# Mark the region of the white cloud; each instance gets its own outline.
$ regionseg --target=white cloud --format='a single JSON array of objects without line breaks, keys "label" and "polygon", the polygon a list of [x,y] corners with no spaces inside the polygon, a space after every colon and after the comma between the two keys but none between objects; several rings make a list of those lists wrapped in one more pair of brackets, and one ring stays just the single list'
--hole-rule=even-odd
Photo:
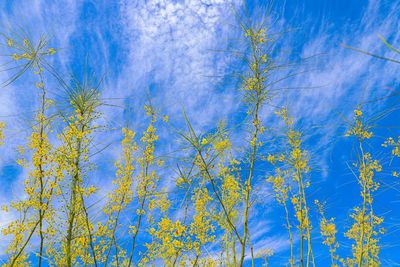
[{"label": "white cloud", "polygon": [[138,3],[134,1],[126,1],[122,9],[125,19],[124,24],[128,37],[130,54],[129,55],[130,68],[128,68],[129,79],[126,83],[135,88],[129,92],[124,91],[126,96],[133,92],[137,98],[145,96],[146,88],[152,82],[156,87],[152,95],[156,95],[160,106],[168,113],[181,117],[183,107],[187,109],[188,114],[195,120],[196,125],[208,126],[234,110],[235,101],[231,91],[222,92],[215,84],[215,80],[208,77],[224,74],[228,60],[227,56],[210,50],[217,49],[225,49],[232,30],[232,18],[231,13],[227,12],[233,5],[232,1],[162,1],[155,0]]}]

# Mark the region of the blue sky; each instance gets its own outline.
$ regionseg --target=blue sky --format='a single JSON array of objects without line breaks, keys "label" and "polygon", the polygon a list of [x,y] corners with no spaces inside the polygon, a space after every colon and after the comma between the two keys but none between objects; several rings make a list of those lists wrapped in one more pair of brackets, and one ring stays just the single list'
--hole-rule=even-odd
[{"label": "blue sky", "polygon": [[[120,127],[127,125],[140,131],[144,124],[142,107],[147,97],[151,96],[155,106],[170,117],[172,128],[183,128],[182,109],[186,110],[196,129],[205,132],[212,130],[221,118],[233,126],[243,118],[244,107],[240,102],[241,93],[234,72],[243,68],[241,62],[228,51],[244,50],[237,19],[231,10],[243,8],[243,2],[237,0],[127,1],[71,1],[17,0],[0,2],[0,23],[6,33],[16,27],[24,27],[35,37],[43,33],[49,34],[52,45],[59,50],[53,64],[64,74],[81,73],[86,62],[95,73],[105,77],[101,90],[105,101],[114,106],[104,107],[103,122],[114,129],[102,134],[99,139],[102,145],[112,144],[109,149],[95,159],[100,167],[95,171],[95,182],[107,186],[114,172],[113,162],[118,154],[118,135]],[[285,34],[277,35],[274,56],[279,62],[300,62],[295,71],[302,73],[277,85],[278,92],[270,105],[266,107],[262,119],[267,124],[277,123],[271,114],[275,106],[288,105],[298,125],[305,133],[305,147],[311,152],[313,168],[311,180],[315,185],[309,192],[310,199],[316,198],[328,201],[327,214],[335,217],[342,232],[350,225],[348,215],[359,200],[357,183],[347,165],[356,157],[351,141],[343,137],[346,127],[346,120],[352,116],[352,111],[357,104],[385,96],[395,91],[399,81],[399,67],[343,48],[342,43],[384,55],[392,56],[377,36],[383,35],[390,43],[399,44],[400,1],[358,0],[337,1],[319,0],[298,0],[275,1],[270,18],[266,16],[266,1],[245,1],[251,19],[256,22],[265,19],[272,23],[271,32]],[[16,146],[23,143],[29,131],[31,117],[35,107],[35,92],[29,77],[0,90],[0,118],[8,124],[6,133],[7,143],[2,149],[0,161],[0,203],[6,203],[12,198],[21,197],[21,182],[27,174],[15,164]],[[387,170],[379,177],[384,194],[376,194],[376,212],[385,216],[388,233],[382,240],[382,262],[384,266],[400,266],[400,255],[393,253],[400,249],[397,239],[400,220],[399,187]],[[278,254],[271,264],[276,267],[288,253],[284,228],[277,222],[283,214],[272,200],[266,200],[265,209],[256,212],[265,216],[263,221],[252,220],[256,247],[273,246]],[[388,152],[379,146],[387,135],[399,135],[395,123],[398,118],[398,111],[376,122],[377,138],[371,144],[377,158],[387,158]],[[160,146],[164,154],[173,151],[180,142],[172,129],[161,128]],[[372,116],[390,107],[397,100],[392,98],[388,100],[373,101],[366,106],[366,114]],[[327,265],[326,248],[319,245],[320,239],[315,239],[318,266]],[[240,129],[232,133],[233,140],[239,145],[244,131]],[[0,227],[10,221],[13,215],[0,213]],[[349,251],[350,243],[339,234],[343,252]],[[166,169],[162,186],[171,186],[172,182]],[[54,82],[53,97],[59,100],[63,98]],[[9,73],[1,71],[0,80],[6,79]],[[0,255],[5,246],[0,242]],[[261,179],[265,173],[258,173]]]}]

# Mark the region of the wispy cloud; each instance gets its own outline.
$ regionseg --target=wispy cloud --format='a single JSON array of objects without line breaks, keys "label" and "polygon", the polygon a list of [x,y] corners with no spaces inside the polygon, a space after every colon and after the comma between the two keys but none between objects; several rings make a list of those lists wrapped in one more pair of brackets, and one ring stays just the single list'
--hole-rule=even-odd
[{"label": "wispy cloud", "polygon": [[[127,70],[130,74],[130,83],[133,89],[125,94],[143,95],[149,86],[152,94],[156,96],[160,105],[168,113],[181,117],[183,106],[194,120],[196,124],[204,126],[212,124],[234,110],[236,100],[231,92],[225,90],[216,84],[215,76],[224,74],[229,60],[225,54],[218,53],[212,50],[225,49],[231,36],[234,17],[230,11],[236,4],[232,1],[162,1],[154,0],[145,2],[125,1],[122,10],[125,18],[123,22],[129,38],[129,58],[130,66]],[[222,76],[216,81],[222,81]],[[223,105],[223,109],[217,108]]]}]

